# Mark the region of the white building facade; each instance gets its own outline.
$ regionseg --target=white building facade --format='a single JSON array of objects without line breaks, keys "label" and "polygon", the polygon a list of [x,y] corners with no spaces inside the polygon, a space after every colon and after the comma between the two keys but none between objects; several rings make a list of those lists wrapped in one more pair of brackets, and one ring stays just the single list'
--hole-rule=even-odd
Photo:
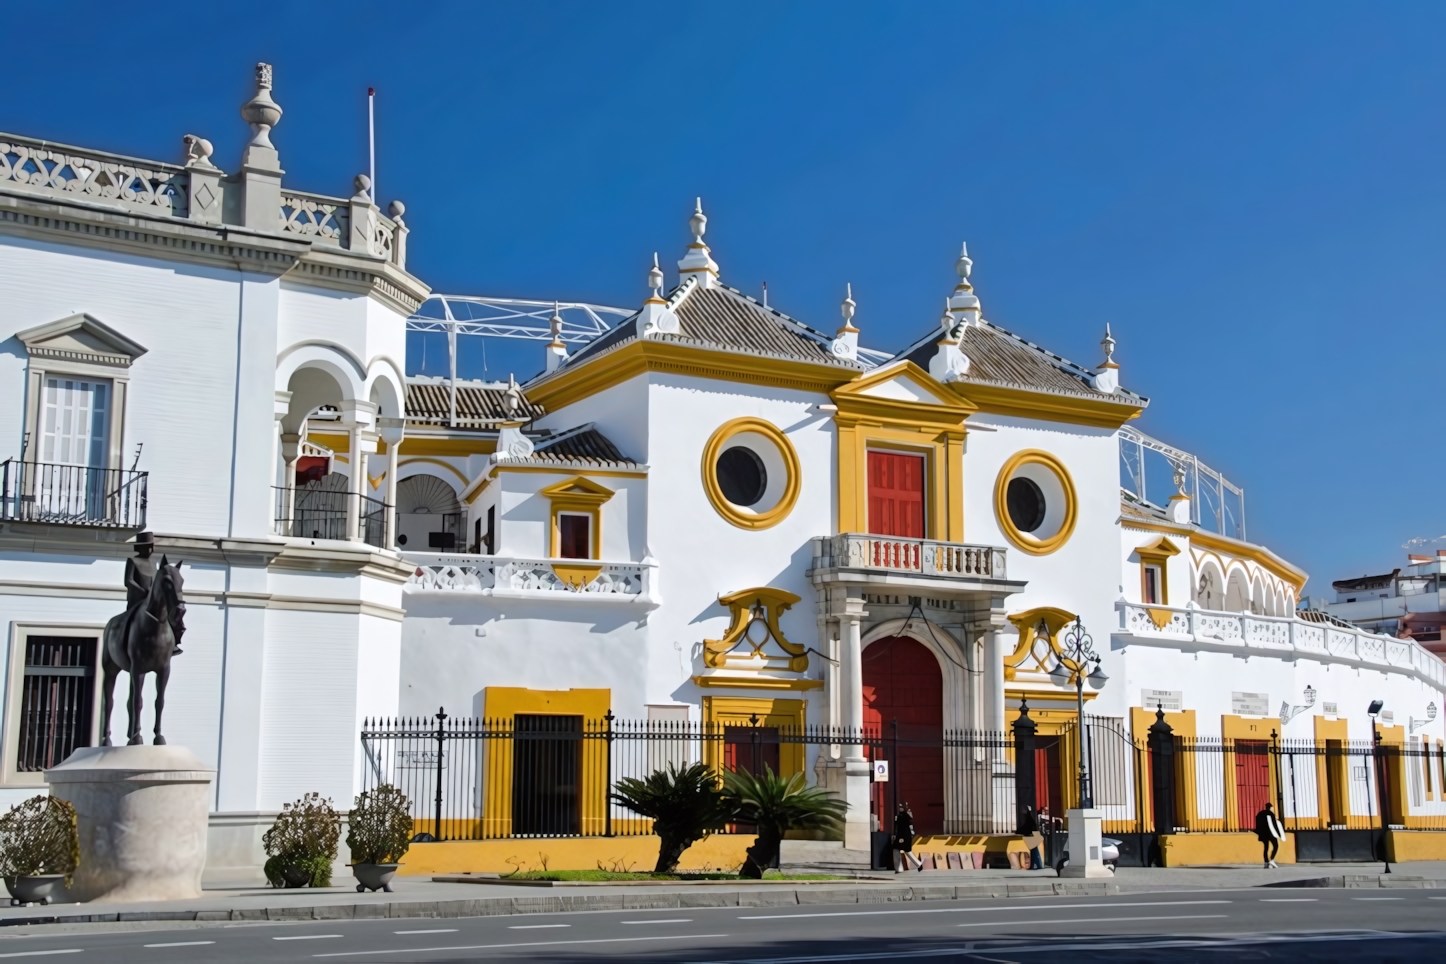
[{"label": "white building facade", "polygon": [[[8,630],[0,802],[16,802],[44,786],[40,770],[99,737],[97,651],[100,628],[123,606],[122,571],[137,531],[153,531],[158,553],[183,562],[189,615],[165,710],[165,734],[217,768],[211,873],[254,869],[260,832],[283,803],[313,790],[345,803],[378,775],[358,739],[365,720],[401,716],[614,718],[795,732],[814,726],[874,732],[897,724],[920,734],[1007,731],[1026,702],[1043,735],[1058,735],[1056,755],[1041,763],[1046,799],[1070,805],[1076,689],[1049,676],[1070,629],[1089,631],[1108,684],[1088,691],[1088,712],[1137,741],[1160,710],[1182,738],[1368,740],[1367,703],[1380,698],[1399,718],[1388,738],[1440,749],[1442,723],[1399,731],[1446,690],[1446,666],[1416,643],[1293,615],[1307,576],[1272,552],[1202,521],[1187,484],[1161,505],[1121,491],[1121,456],[1142,437],[1126,427],[1149,403],[1124,388],[1108,334],[1099,367],[1080,367],[986,321],[963,253],[944,319],[895,355],[859,349],[868,316],[847,297],[839,330],[829,335],[724,285],[699,205],[674,285],[655,266],[639,311],[573,354],[556,338],[538,358],[545,371],[520,386],[404,377],[406,323],[430,290],[407,270],[404,209],[381,213],[360,175],[349,198],[309,194],[283,186],[269,68],[259,68],[257,94],[242,110],[254,134],[234,174],[216,168],[204,138],[187,137],[185,163],[172,166],[0,134],[0,335],[5,341],[0,443],[9,454],[0,520],[0,616]],[[863,850],[880,797],[864,746],[824,742],[777,749],[779,769],[801,770],[851,803],[845,845]],[[926,833],[949,832],[959,775],[939,761],[899,768]],[[1443,787],[1417,776],[1407,817],[1446,815]],[[123,702],[110,731],[125,731]]]}]

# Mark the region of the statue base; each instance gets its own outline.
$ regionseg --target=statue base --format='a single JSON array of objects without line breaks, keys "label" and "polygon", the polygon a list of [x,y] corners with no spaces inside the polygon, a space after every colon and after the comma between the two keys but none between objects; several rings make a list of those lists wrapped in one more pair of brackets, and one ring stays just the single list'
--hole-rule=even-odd
[{"label": "statue base", "polygon": [[185,747],[140,745],[79,748],[62,764],[44,772],[51,794],[72,804],[77,810],[80,862],[69,893],[73,900],[139,901],[195,898],[202,896],[201,879],[205,863],[209,804],[215,771],[208,769]]},{"label": "statue base", "polygon": [[1068,845],[1069,860],[1059,872],[1061,878],[1109,878],[1114,876],[1113,870],[1102,862],[1102,812],[1096,809],[1069,809],[1067,813]]}]

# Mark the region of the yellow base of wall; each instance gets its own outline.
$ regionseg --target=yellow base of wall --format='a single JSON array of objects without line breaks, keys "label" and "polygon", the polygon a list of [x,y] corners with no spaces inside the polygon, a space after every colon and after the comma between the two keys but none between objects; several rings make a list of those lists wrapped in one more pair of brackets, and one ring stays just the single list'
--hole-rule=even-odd
[{"label": "yellow base of wall", "polygon": [[1446,832],[1438,831],[1392,831],[1387,834],[1387,856],[1392,861],[1446,860]]},{"label": "yellow base of wall", "polygon": [[[397,873],[411,876],[463,873],[509,873],[519,870],[604,870],[629,872],[652,871],[657,861],[660,838],[650,835],[633,837],[588,837],[541,839],[504,839],[412,844]],[[736,872],[744,862],[746,849],[757,839],[751,834],[717,834],[695,843],[683,853],[678,868],[693,871],[716,870]]]},{"label": "yellow base of wall", "polygon": [[[1263,863],[1262,844],[1254,833],[1236,832],[1232,833],[1205,833],[1160,835],[1159,840],[1164,867],[1176,867],[1221,864],[1259,864]],[[1294,834],[1287,833],[1280,846],[1276,861],[1281,864],[1292,864],[1296,863]]]}]

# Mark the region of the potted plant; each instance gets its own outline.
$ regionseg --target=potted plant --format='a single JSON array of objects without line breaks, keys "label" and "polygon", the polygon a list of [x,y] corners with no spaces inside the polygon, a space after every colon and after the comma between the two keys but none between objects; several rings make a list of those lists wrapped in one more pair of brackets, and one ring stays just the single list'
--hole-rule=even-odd
[{"label": "potted plant", "polygon": [[79,853],[76,811],[70,803],[53,796],[42,795],[31,798],[12,808],[0,821],[0,872],[12,897],[12,904],[50,903],[67,898],[65,888],[70,884],[79,863]]},{"label": "potted plant", "polygon": [[410,812],[410,802],[406,795],[392,785],[383,785],[357,796],[350,814],[346,841],[351,853],[353,873],[358,882],[357,891],[391,891],[390,882],[410,845],[413,822]]},{"label": "potted plant", "polygon": [[340,836],[340,817],[329,799],[322,799],[318,793],[310,793],[291,804],[285,804],[275,823],[263,836],[263,845],[268,856],[263,870],[272,887],[331,887],[331,869],[337,853]]},{"label": "potted plant", "polygon": [[766,764],[764,775],[754,776],[746,770],[724,773],[724,795],[734,809],[737,821],[756,824],[758,835],[755,844],[747,850],[747,858],[740,872],[742,876],[761,879],[765,869],[776,864],[781,839],[788,830],[835,830],[848,810],[846,803],[832,797],[822,788],[806,786],[804,774],[800,771],[787,778],[775,774]]},{"label": "potted plant", "polygon": [[733,808],[725,797],[712,770],[702,763],[680,768],[671,762],[666,769],[657,770],[644,779],[624,778],[619,780],[613,799],[629,809],[653,820],[653,830],[660,838],[660,847],[654,873],[673,874],[683,852],[694,843],[728,824],[733,816]]}]

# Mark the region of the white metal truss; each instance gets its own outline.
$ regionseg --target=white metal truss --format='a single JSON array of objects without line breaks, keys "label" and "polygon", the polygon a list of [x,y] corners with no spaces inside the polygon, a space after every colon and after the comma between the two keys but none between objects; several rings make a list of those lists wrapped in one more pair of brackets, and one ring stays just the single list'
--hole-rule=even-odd
[{"label": "white metal truss", "polygon": [[576,302],[560,302],[479,296],[434,295],[429,297],[408,320],[406,330],[482,336],[534,340],[551,340],[550,320],[555,311],[562,321],[560,336],[563,343],[584,344],[607,332],[616,322],[633,314],[636,310]]},{"label": "white metal truss", "polygon": [[1146,474],[1146,452],[1156,452],[1172,466],[1171,486],[1167,488],[1158,480],[1150,491],[1159,492],[1162,488],[1172,496],[1175,489],[1191,499],[1192,522],[1210,531],[1244,540],[1246,536],[1244,491],[1190,453],[1180,450],[1129,427],[1122,427],[1118,433],[1122,474],[1121,489],[1139,501],[1158,506],[1147,495]]}]

